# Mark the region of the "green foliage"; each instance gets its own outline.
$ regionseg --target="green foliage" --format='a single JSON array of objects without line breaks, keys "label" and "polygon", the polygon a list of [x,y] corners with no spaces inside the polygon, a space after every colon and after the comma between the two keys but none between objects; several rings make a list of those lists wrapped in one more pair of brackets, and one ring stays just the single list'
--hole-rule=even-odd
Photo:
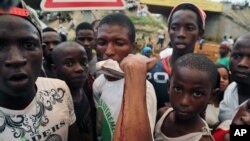
[{"label": "green foliage", "polygon": [[139,17],[135,15],[130,15],[130,18],[135,25],[148,25],[153,27],[162,28],[163,28],[160,22],[156,20],[152,17],[149,16],[145,17]]}]

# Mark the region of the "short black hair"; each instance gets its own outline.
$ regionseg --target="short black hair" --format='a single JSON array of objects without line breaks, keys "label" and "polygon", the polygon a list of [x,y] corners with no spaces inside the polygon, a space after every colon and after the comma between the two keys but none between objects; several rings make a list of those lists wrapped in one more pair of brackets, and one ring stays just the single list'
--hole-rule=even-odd
[{"label": "short black hair", "polygon": [[75,31],[76,36],[80,29],[81,30],[90,30],[94,31],[92,25],[90,23],[86,22],[81,22],[83,23],[78,24]]},{"label": "short black hair", "polygon": [[175,12],[179,11],[180,10],[190,10],[194,12],[196,14],[197,18],[197,23],[199,30],[199,31],[203,31],[203,23],[201,17],[199,13],[199,11],[194,5],[189,3],[184,3],[186,4],[182,4],[177,7],[176,8],[172,13],[172,16],[171,14],[168,21],[169,23],[168,22],[168,27],[169,29],[172,21],[172,18]]},{"label": "short black hair", "polygon": [[217,69],[214,63],[208,58],[205,55],[201,54],[194,53],[190,53],[188,54],[181,56],[183,57],[178,58],[176,62],[175,63],[173,70],[172,70],[173,72],[180,67],[185,67],[201,71],[208,73],[210,80],[212,84],[212,88],[215,89],[217,87],[218,83],[218,74]]},{"label": "short black hair", "polygon": [[135,28],[133,23],[130,18],[123,14],[119,13],[114,13],[109,15],[108,15],[103,18],[100,23],[99,26],[100,27],[105,24],[112,25],[118,25],[128,28],[129,32],[129,36],[128,34],[129,39],[131,42],[135,42]]},{"label": "short black hair", "polygon": [[56,30],[51,27],[47,27],[43,29],[42,32],[58,32]]}]

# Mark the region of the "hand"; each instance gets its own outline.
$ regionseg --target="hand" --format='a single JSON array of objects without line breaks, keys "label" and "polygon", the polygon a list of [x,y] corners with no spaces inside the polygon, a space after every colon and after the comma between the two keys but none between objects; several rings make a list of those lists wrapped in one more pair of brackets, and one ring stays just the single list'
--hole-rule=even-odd
[{"label": "hand", "polygon": [[137,70],[138,68],[138,71],[143,70],[146,68],[146,71],[148,71],[152,69],[155,65],[157,61],[157,58],[153,57],[154,58],[148,58],[140,54],[135,54],[137,55],[131,54],[128,55],[128,56],[124,58],[120,64],[121,69],[125,72],[125,68],[133,68],[133,70]]},{"label": "hand", "polygon": [[148,58],[142,55],[138,54],[134,55],[135,54],[129,54],[128,56],[124,58],[120,64],[121,69],[125,72],[126,75],[126,71],[131,70],[129,71],[138,72],[136,73],[141,72],[146,72],[147,70],[147,62]]}]

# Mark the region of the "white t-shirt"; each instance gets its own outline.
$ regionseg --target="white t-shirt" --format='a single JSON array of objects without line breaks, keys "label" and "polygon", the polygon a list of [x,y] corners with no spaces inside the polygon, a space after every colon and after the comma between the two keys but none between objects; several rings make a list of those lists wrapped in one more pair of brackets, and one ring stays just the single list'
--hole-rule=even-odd
[{"label": "white t-shirt", "polygon": [[[103,74],[102,74],[95,80],[93,86],[94,98],[95,102],[98,112],[98,121],[97,123],[98,127],[97,127],[99,131],[98,136],[102,136],[101,140],[112,140],[113,138],[113,134],[115,129],[115,125],[118,119],[119,113],[121,109],[124,87],[124,78],[116,81],[109,81],[105,78]],[[147,81],[146,86],[146,97],[147,107],[150,124],[152,134],[153,136],[153,132],[156,118],[157,108],[157,104],[155,92],[153,87],[151,83]]]},{"label": "white t-shirt", "polygon": [[239,106],[239,101],[238,92],[237,83],[235,82],[233,82],[229,84],[224,93],[224,95],[223,99],[220,103],[219,108],[220,106],[219,117],[220,121],[223,122],[225,120],[231,120],[233,119],[233,115],[236,113],[237,109]]},{"label": "white t-shirt", "polygon": [[160,52],[160,54],[159,54],[161,59],[165,58],[172,55],[173,49],[174,48],[169,48],[169,47],[165,49]]},{"label": "white t-shirt", "polygon": [[33,100],[25,109],[21,110],[13,110],[0,107],[0,141],[21,141],[23,140],[28,141],[49,140],[66,141],[68,137],[68,127],[74,123],[76,119],[73,106],[72,98],[69,90],[65,82],[58,79],[42,78],[38,78],[36,82],[37,90],[37,94]]}]

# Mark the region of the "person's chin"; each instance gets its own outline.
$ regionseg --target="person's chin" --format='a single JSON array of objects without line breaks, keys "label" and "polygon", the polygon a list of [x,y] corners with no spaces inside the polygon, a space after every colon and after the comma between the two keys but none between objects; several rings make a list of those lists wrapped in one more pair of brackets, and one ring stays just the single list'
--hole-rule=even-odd
[{"label": "person's chin", "polygon": [[192,117],[191,116],[188,112],[183,112],[179,111],[177,112],[176,110],[175,114],[177,119],[183,120],[183,121],[188,120]]}]

